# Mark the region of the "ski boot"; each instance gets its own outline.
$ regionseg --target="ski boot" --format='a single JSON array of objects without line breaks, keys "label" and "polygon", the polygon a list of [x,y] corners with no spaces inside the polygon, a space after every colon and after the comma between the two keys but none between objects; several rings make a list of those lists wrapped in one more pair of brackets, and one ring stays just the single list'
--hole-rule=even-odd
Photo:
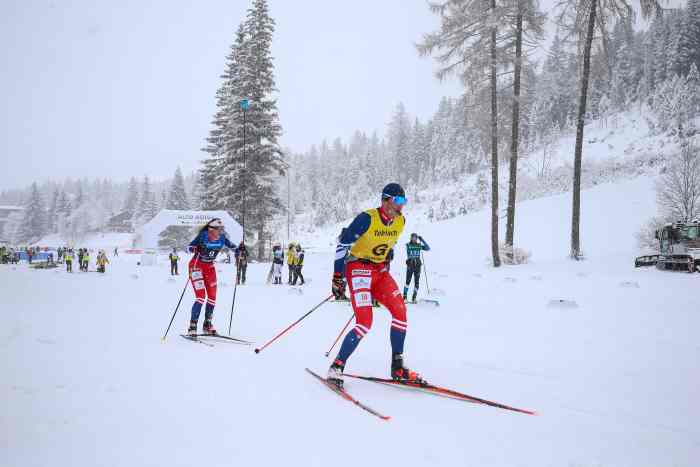
[{"label": "ski boot", "polygon": [[218,335],[217,331],[215,329],[212,324],[211,320],[205,320],[203,327],[203,334],[212,335]]},{"label": "ski boot", "polygon": [[197,326],[198,322],[196,321],[190,321],[190,322],[187,333],[188,335],[193,336],[197,334]]},{"label": "ski boot", "polygon": [[417,302],[417,290],[414,290],[412,297],[411,303],[416,304]]},{"label": "ski boot", "polygon": [[335,360],[329,369],[327,376],[326,381],[338,387],[339,389],[343,389],[344,380],[343,378],[344,364],[338,360]]},{"label": "ski boot", "polygon": [[417,384],[422,386],[428,383],[417,373],[409,369],[404,367],[402,354],[393,354],[391,368],[391,376],[394,381],[405,383]]}]

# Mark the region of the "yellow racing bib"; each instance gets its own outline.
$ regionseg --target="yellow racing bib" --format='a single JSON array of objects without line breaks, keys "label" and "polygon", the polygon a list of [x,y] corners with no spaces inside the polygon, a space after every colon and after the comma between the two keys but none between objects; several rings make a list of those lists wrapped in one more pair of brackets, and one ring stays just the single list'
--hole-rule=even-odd
[{"label": "yellow racing bib", "polygon": [[403,230],[405,222],[403,215],[396,217],[390,225],[385,225],[382,221],[378,209],[374,208],[366,211],[371,220],[369,228],[353,245],[350,250],[350,255],[356,258],[368,260],[375,263],[381,263],[385,261],[388,254],[391,249],[397,242]]}]

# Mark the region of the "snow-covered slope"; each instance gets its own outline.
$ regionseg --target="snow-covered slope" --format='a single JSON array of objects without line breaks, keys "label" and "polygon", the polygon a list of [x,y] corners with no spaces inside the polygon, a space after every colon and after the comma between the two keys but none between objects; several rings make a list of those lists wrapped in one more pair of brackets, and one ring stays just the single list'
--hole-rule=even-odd
[{"label": "snow-covered slope", "polygon": [[[1,438],[0,465],[25,466],[228,466],[232,465],[351,466],[363,465],[446,466],[694,466],[700,457],[697,393],[700,382],[700,351],[695,332],[700,326],[700,275],[632,268],[635,246],[634,233],[655,206],[652,180],[642,177],[625,183],[602,185],[583,192],[582,239],[587,261],[567,261],[570,195],[558,195],[519,204],[516,243],[534,253],[531,264],[494,270],[487,265],[488,213],[481,212],[431,224],[411,217],[406,231],[420,231],[433,248],[425,257],[430,288],[444,290],[440,308],[410,307],[406,355],[409,364],[434,382],[477,396],[540,411],[534,417],[364,382],[347,381],[349,392],[393,418],[383,423],[330,392],[303,371],[307,366],[323,373],[330,361],[322,356],[352,312],[346,305],[326,304],[257,356],[247,347],[219,344],[212,349],[177,337],[185,327],[193,294],[188,290],[166,343],[159,342],[184,285],[184,275],[171,282],[166,265],[138,269],[127,257],[116,258],[106,274],[27,270],[26,266],[0,266],[0,306],[6,318],[2,331]],[[303,273],[311,280],[300,295],[284,286],[265,286],[268,264],[253,264],[249,269],[249,284],[238,289],[233,334],[263,343],[328,295],[335,231],[330,229],[304,241],[311,246]],[[376,309],[373,328],[348,363],[348,371],[385,377],[389,367],[388,312]],[[220,265],[218,306],[214,322],[226,332],[233,290],[231,265]],[[549,307],[550,300],[574,300],[578,308]],[[401,256],[392,266],[398,282],[404,278]]]},{"label": "snow-covered slope", "polygon": [[[583,144],[582,185],[585,189],[608,183],[625,181],[641,177],[655,176],[669,155],[680,151],[678,138],[655,129],[657,123],[652,113],[636,108],[593,121],[586,125]],[[406,210],[409,217],[419,222],[442,220],[490,209],[490,165],[475,173],[452,179],[444,179],[438,185],[426,187],[410,184],[406,186],[409,203]],[[572,186],[575,133],[572,128],[554,136],[548,143],[540,142],[538,146],[521,152],[518,163],[517,200],[522,201],[548,197],[555,194],[570,192]],[[337,232],[341,228],[339,224],[317,228],[312,220],[319,218],[310,212],[293,216],[291,224],[292,238],[303,240],[317,238],[319,230]],[[505,218],[509,182],[508,163],[501,163],[499,189],[501,212]],[[286,213],[278,222],[279,232],[286,233]],[[378,197],[378,193],[370,194],[364,204],[374,204]],[[644,213],[644,218],[649,218],[657,212],[653,206],[648,213]]]}]

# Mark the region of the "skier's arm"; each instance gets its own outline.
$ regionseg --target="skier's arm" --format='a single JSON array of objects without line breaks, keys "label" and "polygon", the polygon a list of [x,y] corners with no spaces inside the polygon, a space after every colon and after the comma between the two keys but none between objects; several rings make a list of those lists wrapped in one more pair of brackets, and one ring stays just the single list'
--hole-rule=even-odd
[{"label": "skier's arm", "polygon": [[422,250],[426,251],[430,251],[430,248],[426,241],[420,236],[419,235],[419,239],[422,245]]},{"label": "skier's arm", "polygon": [[198,234],[189,244],[188,248],[189,252],[194,253],[198,251],[199,246],[201,242],[201,234]]},{"label": "skier's arm", "polygon": [[370,215],[365,212],[363,212],[356,217],[348,227],[343,229],[339,238],[339,242],[336,248],[336,253],[334,265],[334,273],[342,275],[344,268],[345,258],[349,249],[356,240],[368,230],[371,220]]}]

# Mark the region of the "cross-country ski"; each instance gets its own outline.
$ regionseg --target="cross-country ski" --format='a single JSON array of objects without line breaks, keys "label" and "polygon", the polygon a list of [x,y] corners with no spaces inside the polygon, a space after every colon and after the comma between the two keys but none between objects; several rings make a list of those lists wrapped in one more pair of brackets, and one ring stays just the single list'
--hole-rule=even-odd
[{"label": "cross-country ski", "polygon": [[522,413],[530,415],[537,415],[536,411],[518,408],[492,401],[458,392],[453,390],[427,383],[420,384],[407,381],[400,381],[389,379],[349,374],[344,375],[348,377],[389,385],[412,389],[432,394],[456,399],[469,402],[477,403],[503,409]]},{"label": "cross-country ski", "polygon": [[310,374],[317,380],[344,399],[352,403],[367,412],[383,420],[390,420],[390,416],[383,415],[370,407],[359,401],[349,394],[344,388],[340,388],[306,367],[306,371]]}]

